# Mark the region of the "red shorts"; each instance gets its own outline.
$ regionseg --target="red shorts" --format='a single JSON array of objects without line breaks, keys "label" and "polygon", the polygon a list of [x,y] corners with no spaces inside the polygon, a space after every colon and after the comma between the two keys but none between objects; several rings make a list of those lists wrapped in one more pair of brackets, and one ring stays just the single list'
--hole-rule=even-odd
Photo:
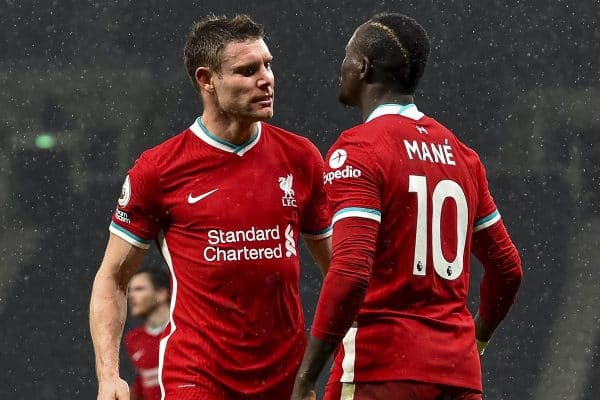
[{"label": "red shorts", "polygon": [[338,382],[328,383],[323,400],[482,400],[482,394],[476,390],[429,383],[410,381],[389,381],[387,382],[359,383],[353,384],[343,384]]}]

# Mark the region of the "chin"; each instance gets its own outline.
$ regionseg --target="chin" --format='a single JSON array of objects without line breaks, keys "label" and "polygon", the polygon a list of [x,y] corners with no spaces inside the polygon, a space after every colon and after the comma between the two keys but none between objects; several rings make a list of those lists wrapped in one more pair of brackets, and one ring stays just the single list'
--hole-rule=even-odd
[{"label": "chin", "polygon": [[145,313],[143,309],[142,309],[135,308],[130,310],[130,315],[135,318],[143,318],[146,313]]},{"label": "chin", "polygon": [[343,104],[347,106],[356,107],[360,105],[359,97],[358,95],[354,95],[354,96],[348,93],[343,93],[345,92],[341,91],[338,97],[338,100]]},{"label": "chin", "polygon": [[339,102],[340,102],[345,105],[352,106],[351,102],[349,101],[347,96],[342,93],[340,93],[338,97]]},{"label": "chin", "polygon": [[274,113],[272,108],[268,110],[262,110],[256,114],[256,119],[259,121],[264,121],[268,120],[273,117]]}]

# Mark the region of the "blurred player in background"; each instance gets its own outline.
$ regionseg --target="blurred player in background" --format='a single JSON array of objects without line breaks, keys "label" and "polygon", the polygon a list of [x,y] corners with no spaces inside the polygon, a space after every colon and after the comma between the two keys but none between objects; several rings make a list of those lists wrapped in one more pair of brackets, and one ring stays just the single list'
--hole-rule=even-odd
[{"label": "blurred player in background", "polygon": [[[417,109],[413,95],[424,70],[430,48],[427,33],[415,20],[400,14],[379,14],[360,26],[349,41],[341,70],[341,102],[360,108],[365,122],[342,133],[327,155],[325,181],[332,208],[334,229],[332,262],[322,289],[308,346],[296,382],[293,400],[314,398],[314,384],[326,360],[339,343],[324,399],[417,399],[421,400],[450,399],[474,400],[482,398],[480,354],[513,303],[523,273],[517,250],[511,241],[488,189],[486,172],[477,154],[458,140],[449,130]],[[466,305],[469,283],[469,258],[472,251],[486,268],[480,288],[480,304],[475,323]]]},{"label": "blurred player in background", "polygon": [[136,374],[134,384],[130,386],[130,399],[135,400],[160,400],[161,394],[158,378],[159,354],[159,344],[161,335],[169,320],[169,302],[170,294],[168,273],[164,268],[150,267],[141,267],[130,279],[128,291],[128,306],[132,317],[143,319],[143,324],[129,331],[125,336],[125,345],[129,356],[135,368]]},{"label": "blurred player in background", "polygon": [[299,295],[299,233],[303,234],[307,247],[324,271],[328,267],[331,248],[330,212],[323,186],[323,160],[317,148],[307,139],[264,122],[273,116],[274,76],[271,66],[272,57],[263,39],[264,30],[246,15],[233,18],[210,17],[194,25],[184,50],[185,66],[204,104],[203,114],[188,129],[142,154],[128,174],[110,228],[110,237],[104,259],[95,278],[90,307],[90,320],[99,384],[99,400],[128,398],[126,383],[118,375],[118,345],[125,315],[125,289],[151,241],[155,239],[171,271],[172,293],[170,321],[160,345],[159,382],[165,400],[289,399],[306,342],[303,311]]}]

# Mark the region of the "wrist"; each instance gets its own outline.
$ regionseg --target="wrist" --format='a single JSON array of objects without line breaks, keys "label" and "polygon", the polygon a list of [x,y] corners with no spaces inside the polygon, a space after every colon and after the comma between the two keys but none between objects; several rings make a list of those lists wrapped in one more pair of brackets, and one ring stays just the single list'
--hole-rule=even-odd
[{"label": "wrist", "polygon": [[115,380],[119,378],[120,376],[117,370],[116,370],[112,368],[106,368],[102,369],[98,369],[97,374],[97,378],[99,382],[103,382],[106,381],[106,382]]}]

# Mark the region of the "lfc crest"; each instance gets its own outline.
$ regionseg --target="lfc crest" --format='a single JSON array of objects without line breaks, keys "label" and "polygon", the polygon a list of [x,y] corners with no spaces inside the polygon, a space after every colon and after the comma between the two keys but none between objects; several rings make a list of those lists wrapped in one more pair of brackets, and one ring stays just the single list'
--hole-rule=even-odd
[{"label": "lfc crest", "polygon": [[295,193],[292,187],[293,183],[293,175],[288,173],[287,177],[279,177],[278,180],[280,189],[284,192],[282,199],[282,205],[290,207],[296,207],[297,205],[295,197]]}]

